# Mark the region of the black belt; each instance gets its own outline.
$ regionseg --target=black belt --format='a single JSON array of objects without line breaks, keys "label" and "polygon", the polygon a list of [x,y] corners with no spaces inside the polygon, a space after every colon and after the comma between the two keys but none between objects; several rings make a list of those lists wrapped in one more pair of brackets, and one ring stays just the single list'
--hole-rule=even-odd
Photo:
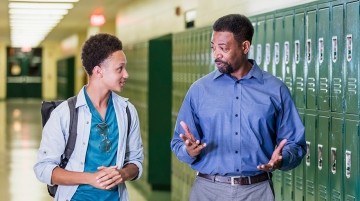
[{"label": "black belt", "polygon": [[248,185],[257,183],[262,182],[267,180],[271,180],[272,176],[272,173],[268,172],[263,173],[253,176],[244,176],[246,177],[238,176],[231,176],[233,177],[228,176],[212,175],[204,174],[199,172],[197,176],[210,180],[213,182],[228,183],[226,184],[237,185]]}]

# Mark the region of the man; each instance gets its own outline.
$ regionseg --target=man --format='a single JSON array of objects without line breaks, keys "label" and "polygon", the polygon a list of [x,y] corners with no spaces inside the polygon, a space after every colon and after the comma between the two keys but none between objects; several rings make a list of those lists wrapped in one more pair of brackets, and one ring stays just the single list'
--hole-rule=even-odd
[{"label": "man", "polygon": [[212,52],[217,69],[193,83],[186,95],[177,117],[174,135],[171,142],[171,148],[179,160],[188,164],[198,173],[190,195],[190,201],[197,201],[264,200],[269,201],[274,200],[274,195],[271,178],[271,171],[276,169],[289,170],[296,167],[301,161],[305,153],[305,145],[304,128],[286,85],[270,74],[261,70],[254,60],[247,59],[254,30],[249,19],[242,15],[236,14],[230,14],[220,18],[214,23],[211,44]]},{"label": "man", "polygon": [[[121,92],[129,75],[126,69],[127,60],[122,48],[122,42],[114,36],[107,34],[98,34],[89,38],[83,46],[81,55],[82,63],[89,79],[88,85],[84,86],[77,95],[76,107],[78,111],[78,122],[76,144],[70,159],[65,169],[59,168],[60,158],[64,151],[68,135],[69,123],[69,107],[67,101],[55,108],[43,129],[42,138],[38,154],[38,160],[34,167],[37,178],[41,181],[50,185],[59,185],[54,200],[98,200],[125,201],[129,200],[125,185],[125,181],[133,180],[139,178],[142,172],[143,150],[138,116],[135,107],[125,98],[119,96],[114,92]],[[131,118],[131,123],[129,135],[127,135],[127,118],[126,109],[128,105]]]}]

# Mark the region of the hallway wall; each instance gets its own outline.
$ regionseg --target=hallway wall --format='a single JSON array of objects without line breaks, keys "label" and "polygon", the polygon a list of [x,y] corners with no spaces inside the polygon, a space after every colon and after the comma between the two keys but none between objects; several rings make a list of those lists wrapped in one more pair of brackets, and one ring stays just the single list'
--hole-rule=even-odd
[{"label": "hallway wall", "polygon": [[[286,0],[274,0],[270,6],[267,0],[255,0],[251,1],[241,0],[227,0],[224,5],[224,1],[212,0],[175,0],[171,1],[165,0],[135,0],[120,8],[119,9],[116,21],[116,26],[117,36],[127,44],[128,44],[144,41],[170,33],[177,33],[185,30],[185,21],[184,12],[193,9],[197,10],[197,16],[195,22],[195,27],[204,27],[212,24],[214,20],[223,15],[231,13],[241,13],[250,16],[279,9],[306,3],[314,1],[315,0],[294,0],[290,1]],[[180,14],[178,17],[175,13],[175,8],[180,6]]]},{"label": "hallway wall", "polygon": [[0,41],[0,100],[5,99],[6,95],[6,44]]}]

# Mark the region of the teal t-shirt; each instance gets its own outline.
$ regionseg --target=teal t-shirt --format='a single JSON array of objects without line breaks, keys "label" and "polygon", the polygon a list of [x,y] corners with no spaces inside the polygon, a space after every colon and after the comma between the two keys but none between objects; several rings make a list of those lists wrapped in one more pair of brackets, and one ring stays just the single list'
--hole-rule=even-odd
[{"label": "teal t-shirt", "polygon": [[[114,166],[116,164],[116,160],[118,144],[118,131],[117,120],[113,103],[111,95],[110,95],[106,112],[105,119],[103,119],[92,103],[85,89],[84,91],[86,100],[92,115],[90,134],[89,139],[85,161],[85,165],[84,172],[96,172],[98,167],[103,166],[109,167],[110,166]],[[99,197],[102,200],[114,201],[118,201],[120,200],[117,186],[110,190],[102,190],[94,187],[90,185],[79,185],[74,195],[71,200],[74,201],[99,201]]]}]

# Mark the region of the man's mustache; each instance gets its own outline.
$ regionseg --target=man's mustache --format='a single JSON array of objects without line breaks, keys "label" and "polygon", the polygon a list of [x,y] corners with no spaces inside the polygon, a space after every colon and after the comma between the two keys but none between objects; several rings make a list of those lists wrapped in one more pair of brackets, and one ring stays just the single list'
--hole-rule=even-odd
[{"label": "man's mustache", "polygon": [[215,59],[214,62],[220,62],[225,64],[229,64],[228,63],[219,59]]}]

